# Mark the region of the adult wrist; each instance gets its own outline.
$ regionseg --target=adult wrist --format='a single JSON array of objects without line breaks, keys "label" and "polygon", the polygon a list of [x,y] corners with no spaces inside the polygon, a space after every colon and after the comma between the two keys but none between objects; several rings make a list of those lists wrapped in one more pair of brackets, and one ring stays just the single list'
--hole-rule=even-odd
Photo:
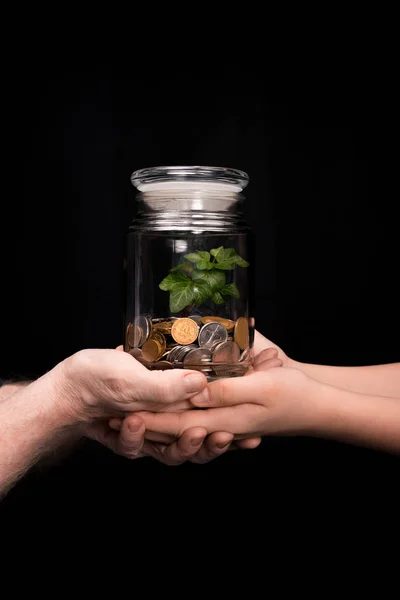
[{"label": "adult wrist", "polygon": [[47,410],[59,420],[61,426],[69,427],[77,425],[83,421],[83,412],[82,403],[79,397],[75,392],[74,387],[65,370],[63,363],[60,363],[40,379],[39,381],[43,387],[43,402],[47,405]]}]

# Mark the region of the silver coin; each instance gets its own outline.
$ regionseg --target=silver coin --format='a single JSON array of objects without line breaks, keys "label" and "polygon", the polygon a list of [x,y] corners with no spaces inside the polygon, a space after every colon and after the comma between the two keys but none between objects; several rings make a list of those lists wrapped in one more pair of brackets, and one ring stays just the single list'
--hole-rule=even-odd
[{"label": "silver coin", "polygon": [[196,348],[188,352],[184,358],[183,361],[185,365],[194,365],[206,363],[211,361],[211,357],[212,353],[208,348]]},{"label": "silver coin", "polygon": [[174,361],[177,354],[177,353],[181,347],[182,346],[175,346],[169,353],[167,357],[167,360],[172,363]]},{"label": "silver coin", "polygon": [[214,363],[218,363],[233,364],[239,361],[240,353],[240,349],[238,345],[234,342],[230,341],[226,341],[219,344],[215,347],[213,351],[212,360]]},{"label": "silver coin", "polygon": [[186,346],[180,345],[176,345],[171,351],[168,355],[167,360],[172,363],[175,362],[180,362],[185,354],[190,351],[194,348],[198,347],[193,345]]},{"label": "silver coin", "polygon": [[177,354],[176,359],[178,362],[182,362],[184,358],[192,349],[196,348],[196,346],[192,345],[188,345],[190,346],[183,346],[179,351]]},{"label": "silver coin", "polygon": [[134,324],[141,330],[141,337],[138,342],[137,346],[142,346],[147,340],[150,336],[151,331],[152,327],[151,319],[144,315],[140,315],[135,318]]},{"label": "silver coin", "polygon": [[197,315],[190,315],[189,318],[193,320],[197,323],[197,325],[201,326],[202,324],[201,316]]},{"label": "silver coin", "polygon": [[219,323],[215,321],[211,321],[203,326],[200,331],[198,338],[200,347],[213,348],[217,343],[226,341],[228,336],[227,330],[224,326]]}]

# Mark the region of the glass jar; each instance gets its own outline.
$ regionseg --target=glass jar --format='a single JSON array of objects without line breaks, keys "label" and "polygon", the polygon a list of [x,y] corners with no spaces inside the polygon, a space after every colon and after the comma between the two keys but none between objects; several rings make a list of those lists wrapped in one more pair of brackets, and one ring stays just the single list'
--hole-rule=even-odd
[{"label": "glass jar", "polygon": [[190,368],[204,372],[209,380],[245,375],[251,365],[254,336],[253,299],[253,236],[240,211],[243,198],[242,192],[250,180],[247,174],[235,169],[193,166],[174,166],[141,169],[132,174],[131,181],[136,189],[136,213],[127,234],[125,271],[126,290],[124,324],[124,349],[150,369]]}]

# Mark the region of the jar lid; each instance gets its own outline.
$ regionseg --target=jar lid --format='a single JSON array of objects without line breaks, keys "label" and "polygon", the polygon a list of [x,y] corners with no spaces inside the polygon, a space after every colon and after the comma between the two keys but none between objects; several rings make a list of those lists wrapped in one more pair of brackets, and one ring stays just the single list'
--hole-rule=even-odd
[{"label": "jar lid", "polygon": [[233,192],[240,192],[246,187],[249,182],[249,176],[245,172],[235,169],[221,167],[203,166],[161,166],[141,169],[132,173],[131,178],[132,184],[141,192],[169,189],[204,189],[205,187],[210,190],[223,190]]}]

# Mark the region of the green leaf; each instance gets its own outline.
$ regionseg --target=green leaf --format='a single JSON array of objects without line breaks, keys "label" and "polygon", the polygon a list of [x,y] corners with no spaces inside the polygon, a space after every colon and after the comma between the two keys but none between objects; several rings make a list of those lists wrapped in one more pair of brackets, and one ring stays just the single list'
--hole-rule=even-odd
[{"label": "green leaf", "polygon": [[234,248],[230,248],[224,249],[223,247],[219,248],[217,254],[215,254],[216,261],[219,263],[229,261],[234,261],[234,257],[236,256],[236,253]]},{"label": "green leaf", "polygon": [[209,270],[213,269],[214,264],[208,261],[204,260],[201,260],[196,263],[196,268],[200,270]]},{"label": "green leaf", "polygon": [[191,262],[196,263],[201,260],[202,260],[202,258],[199,253],[195,252],[197,253],[190,253],[186,255],[183,257]]},{"label": "green leaf", "polygon": [[184,283],[191,283],[191,279],[186,275],[182,273],[171,273],[161,281],[159,285],[160,289],[165,291],[172,290],[178,285]]},{"label": "green leaf", "polygon": [[231,283],[231,284],[224,285],[219,291],[223,296],[232,296],[238,298],[240,298],[240,294],[238,289],[235,283]]},{"label": "green leaf", "polygon": [[242,267],[248,267],[249,265],[249,263],[238,255],[236,254],[234,258],[235,263],[239,266]]},{"label": "green leaf", "polygon": [[195,251],[197,252],[185,255],[186,259],[196,264],[197,269],[211,269],[212,265],[210,262],[211,254],[207,251]]},{"label": "green leaf", "polygon": [[214,291],[210,287],[205,280],[197,280],[193,282],[193,301],[198,307],[211,297]]},{"label": "green leaf", "polygon": [[185,270],[189,272],[192,271],[193,267],[190,263],[186,262],[177,265],[170,269],[170,273],[178,271]]},{"label": "green leaf", "polygon": [[211,257],[210,253],[207,251],[196,251],[196,253],[200,255],[200,256],[203,260],[210,261]]},{"label": "green leaf", "polygon": [[192,281],[188,277],[186,282],[177,283],[174,288],[170,292],[170,309],[172,313],[176,313],[180,311],[194,301],[194,285]]},{"label": "green leaf", "polygon": [[213,249],[209,252],[215,257],[217,257],[217,256],[221,250],[222,251],[224,249],[223,246],[221,246],[215,249]]},{"label": "green leaf", "polygon": [[222,262],[216,263],[214,263],[213,266],[215,269],[226,270],[233,270],[235,267],[235,263],[231,260],[227,260]]},{"label": "green leaf", "polygon": [[202,280],[206,281],[213,291],[216,291],[225,284],[226,280],[226,276],[224,272],[214,269],[207,271],[193,270],[192,275],[193,280]]},{"label": "green leaf", "polygon": [[224,303],[224,299],[220,293],[218,292],[214,292],[212,299],[215,304],[220,304]]}]

